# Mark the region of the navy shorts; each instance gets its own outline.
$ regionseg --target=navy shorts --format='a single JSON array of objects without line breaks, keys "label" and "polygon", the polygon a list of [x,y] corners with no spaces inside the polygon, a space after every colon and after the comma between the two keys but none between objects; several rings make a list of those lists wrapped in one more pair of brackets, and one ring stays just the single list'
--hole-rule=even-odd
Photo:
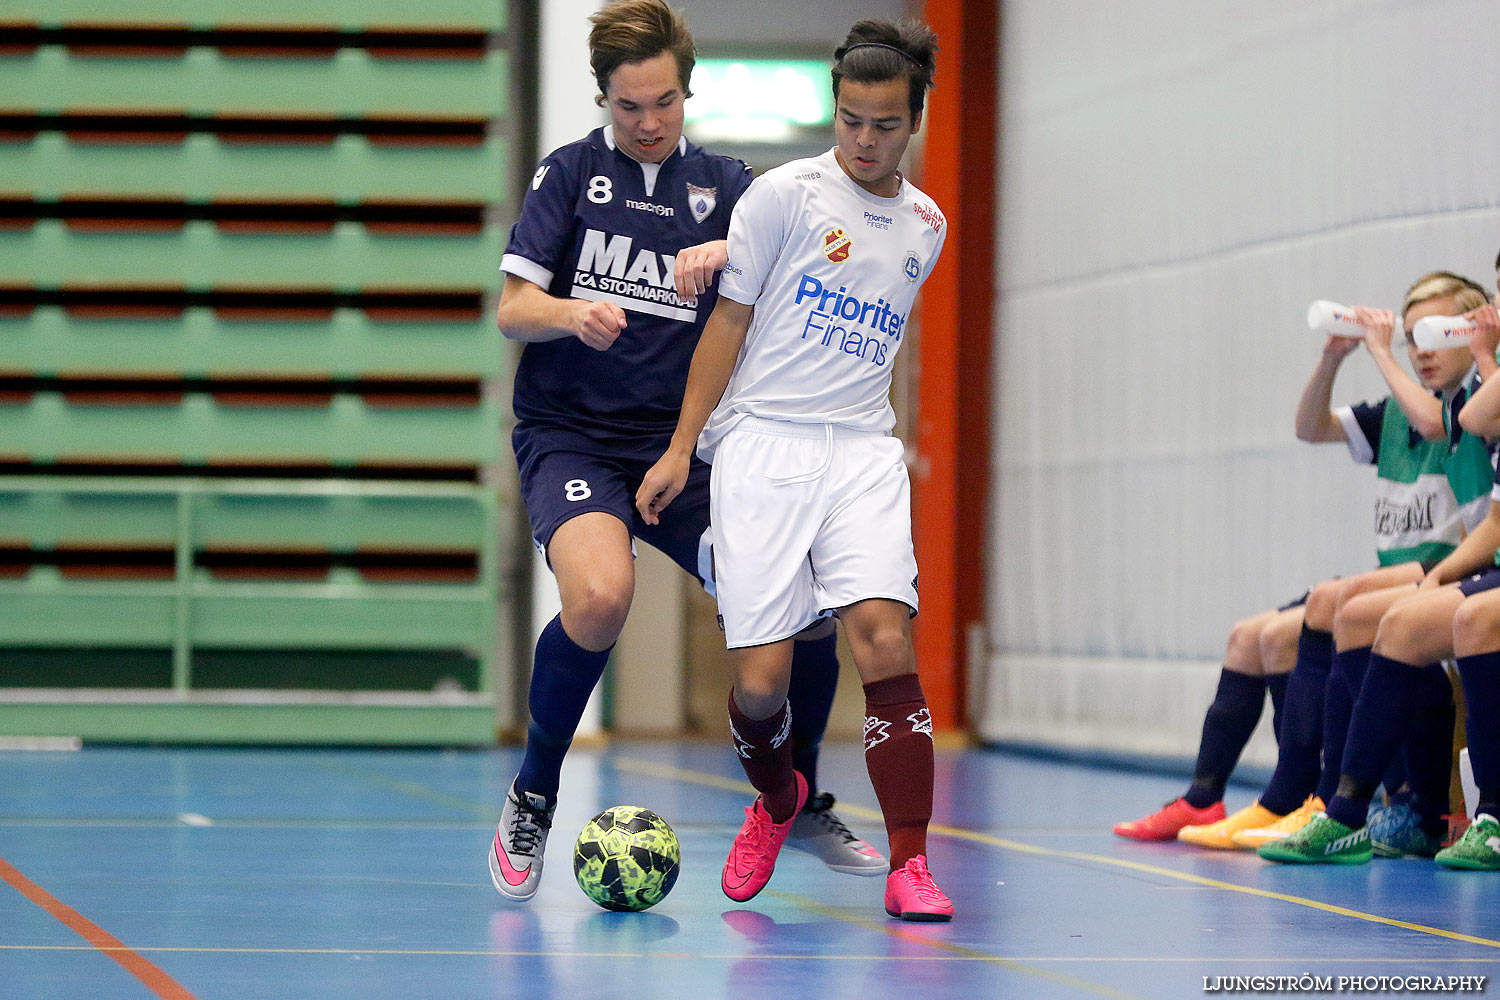
[{"label": "navy shorts", "polygon": [[706,534],[709,524],[709,465],[693,457],[685,489],[659,517],[659,525],[646,525],[635,508],[635,495],[645,474],[655,462],[627,456],[616,457],[538,447],[534,436],[526,448],[518,449],[521,495],[527,511],[533,540],[545,554],[555,531],[565,522],[581,514],[596,511],[612,514],[625,524],[632,537],[652,545],[702,582],[711,573]]},{"label": "navy shorts", "polygon": [[1307,590],[1297,597],[1279,606],[1276,610],[1280,612],[1288,611],[1294,608],[1305,606],[1310,596],[1311,591]]},{"label": "navy shorts", "polygon": [[1500,586],[1500,567],[1492,567],[1472,575],[1459,582],[1458,589],[1467,597],[1493,589]]}]

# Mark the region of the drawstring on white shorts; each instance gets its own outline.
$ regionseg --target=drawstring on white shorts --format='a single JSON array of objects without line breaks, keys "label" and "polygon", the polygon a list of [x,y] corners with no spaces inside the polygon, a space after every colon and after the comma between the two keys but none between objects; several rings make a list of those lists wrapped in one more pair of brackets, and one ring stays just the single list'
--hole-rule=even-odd
[{"label": "drawstring on white shorts", "polygon": [[820,464],[812,471],[788,477],[768,477],[769,480],[777,485],[792,485],[809,482],[822,477],[830,469],[833,458],[833,425],[824,423],[823,427],[824,437],[824,453]]}]

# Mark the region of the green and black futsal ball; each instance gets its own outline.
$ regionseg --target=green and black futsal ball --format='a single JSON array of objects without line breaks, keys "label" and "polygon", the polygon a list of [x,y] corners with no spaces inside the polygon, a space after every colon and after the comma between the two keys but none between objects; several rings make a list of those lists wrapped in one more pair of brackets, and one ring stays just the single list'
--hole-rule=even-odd
[{"label": "green and black futsal ball", "polygon": [[601,812],[586,824],[575,843],[574,876],[585,894],[600,906],[612,911],[640,911],[651,907],[667,896],[677,879],[680,865],[680,849],[677,835],[659,815],[642,807],[619,805]]}]

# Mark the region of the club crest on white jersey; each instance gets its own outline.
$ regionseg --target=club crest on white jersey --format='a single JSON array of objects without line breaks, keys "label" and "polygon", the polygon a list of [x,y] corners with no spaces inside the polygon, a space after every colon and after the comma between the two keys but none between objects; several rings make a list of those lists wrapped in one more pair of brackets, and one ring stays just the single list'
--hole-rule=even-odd
[{"label": "club crest on white jersey", "polygon": [[919,256],[916,251],[912,250],[907,252],[903,265],[903,274],[908,282],[915,282],[921,277],[921,261]]},{"label": "club crest on white jersey", "polygon": [[689,212],[696,222],[701,224],[716,208],[718,187],[702,187],[687,182]]},{"label": "club crest on white jersey", "polygon": [[827,259],[834,263],[840,263],[848,258],[852,249],[852,241],[843,229],[836,227],[824,234],[822,250]]}]

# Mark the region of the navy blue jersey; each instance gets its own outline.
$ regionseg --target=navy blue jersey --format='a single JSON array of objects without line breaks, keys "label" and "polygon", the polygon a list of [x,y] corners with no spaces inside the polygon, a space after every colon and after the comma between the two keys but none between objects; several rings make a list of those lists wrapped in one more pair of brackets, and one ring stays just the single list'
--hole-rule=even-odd
[{"label": "navy blue jersey", "polygon": [[1356,404],[1351,408],[1357,424],[1365,439],[1367,446],[1369,464],[1374,464],[1378,453],[1385,407],[1389,401],[1389,396],[1375,403],[1363,402]]},{"label": "navy blue jersey", "polygon": [[732,210],[752,179],[744,162],[712,154],[683,140],[661,165],[642,164],[615,148],[607,126],[549,154],[538,167],[510,235],[501,270],[539,285],[555,297],[611,301],[625,309],[628,325],[608,351],[598,352],[572,337],[524,345],[513,389],[518,445],[532,426],[568,431],[571,445],[578,451],[656,459],[666,447],[680,411],[690,361],[701,330],[716,301],[717,282],[692,308],[677,298],[672,271],[678,250],[726,237]]}]

